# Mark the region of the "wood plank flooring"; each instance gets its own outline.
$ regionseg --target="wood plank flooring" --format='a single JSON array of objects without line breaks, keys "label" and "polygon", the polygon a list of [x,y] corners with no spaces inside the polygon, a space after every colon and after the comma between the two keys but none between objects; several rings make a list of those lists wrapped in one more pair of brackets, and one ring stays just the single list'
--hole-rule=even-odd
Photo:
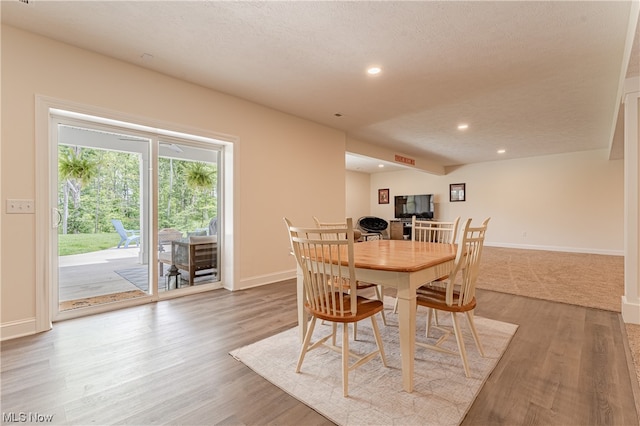
[{"label": "wood plank flooring", "polygon": [[517,324],[519,328],[506,352],[469,411],[463,425],[490,424],[546,425],[638,425],[639,421],[633,397],[632,378],[627,361],[619,313],[481,290],[478,293],[477,315]]},{"label": "wood plank flooring", "polygon": [[[55,323],[53,331],[1,343],[1,401],[4,425],[10,413],[35,413],[54,416],[52,424],[84,424],[281,425],[327,425],[331,422],[271,384],[228,355],[229,351],[292,327],[296,324],[295,281],[290,281],[233,293],[221,290]],[[610,312],[479,290],[477,315],[519,324],[519,329],[505,354],[483,388],[464,421],[463,425],[638,425],[618,314]]]}]

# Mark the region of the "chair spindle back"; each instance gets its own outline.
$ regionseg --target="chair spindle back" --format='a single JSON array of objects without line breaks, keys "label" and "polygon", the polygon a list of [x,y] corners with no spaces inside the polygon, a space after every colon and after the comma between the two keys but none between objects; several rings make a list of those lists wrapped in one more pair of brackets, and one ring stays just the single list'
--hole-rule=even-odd
[{"label": "chair spindle back", "polygon": [[414,215],[412,218],[412,240],[416,241],[444,243],[447,244],[455,243],[457,235],[460,218],[459,216],[452,222],[444,222],[421,220],[417,220]]},{"label": "chair spindle back", "polygon": [[446,301],[448,305],[453,305],[453,296],[454,284],[457,285],[456,279],[459,273],[461,277],[458,289],[460,295],[458,299],[458,305],[462,305],[470,303],[475,296],[475,285],[478,277],[480,261],[487,227],[490,218],[486,218],[480,226],[476,227],[471,227],[471,219],[467,219],[462,228],[462,234],[458,247],[454,266],[450,274],[450,285],[447,286]]},{"label": "chair spindle back", "polygon": [[[328,316],[342,317],[355,315],[357,311],[357,298],[355,297],[357,285],[354,263],[354,236],[352,218],[346,218],[346,224],[340,224],[336,227],[306,228],[292,226],[291,222],[285,218],[285,222],[288,228],[292,249],[302,273],[306,299],[305,307],[313,312]],[[352,298],[348,293],[354,294]]]}]

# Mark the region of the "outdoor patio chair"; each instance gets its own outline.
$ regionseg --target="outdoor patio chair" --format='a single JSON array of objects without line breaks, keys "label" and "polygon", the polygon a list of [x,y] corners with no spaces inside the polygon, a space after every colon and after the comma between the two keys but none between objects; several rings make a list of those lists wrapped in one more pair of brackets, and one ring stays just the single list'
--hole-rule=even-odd
[{"label": "outdoor patio chair", "polygon": [[217,235],[217,216],[211,219],[208,226],[208,235],[212,236],[213,235]]},{"label": "outdoor patio chair", "polygon": [[140,230],[129,230],[125,229],[121,221],[116,219],[112,219],[111,221],[116,230],[120,236],[121,240],[118,244],[117,248],[120,248],[123,242],[125,248],[128,248],[131,242],[135,242],[136,246],[139,246],[140,234],[139,236]]}]

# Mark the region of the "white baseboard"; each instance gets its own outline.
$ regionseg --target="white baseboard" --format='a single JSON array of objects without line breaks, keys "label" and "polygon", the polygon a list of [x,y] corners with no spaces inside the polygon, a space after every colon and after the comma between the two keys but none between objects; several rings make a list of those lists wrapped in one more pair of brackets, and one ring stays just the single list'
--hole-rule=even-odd
[{"label": "white baseboard", "polygon": [[234,288],[231,290],[238,290],[251,288],[274,283],[294,278],[296,277],[296,270],[292,268],[292,270],[269,274],[257,276],[241,280],[238,288]]},{"label": "white baseboard", "polygon": [[[485,242],[485,246],[509,248],[529,250],[538,250],[564,252],[607,255],[623,256],[625,252],[616,250],[587,249],[583,248],[568,247],[548,246],[528,245],[493,242]],[[270,274],[256,276],[241,280],[237,288],[230,288],[226,285],[225,288],[232,291],[246,289],[260,286],[294,278],[296,277],[296,269]]]},{"label": "white baseboard", "polygon": [[36,318],[30,318],[23,320],[10,322],[1,324],[0,327],[0,341],[3,341],[25,336],[32,335],[37,333],[36,322]]},{"label": "white baseboard", "polygon": [[640,302],[631,303],[626,296],[622,296],[622,317],[624,322],[631,324],[636,324],[640,325]]},{"label": "white baseboard", "polygon": [[575,253],[596,254],[605,255],[624,256],[624,250],[608,250],[589,248],[566,247],[550,246],[530,245],[494,242],[485,242],[485,246],[509,248],[531,250],[537,250]]}]

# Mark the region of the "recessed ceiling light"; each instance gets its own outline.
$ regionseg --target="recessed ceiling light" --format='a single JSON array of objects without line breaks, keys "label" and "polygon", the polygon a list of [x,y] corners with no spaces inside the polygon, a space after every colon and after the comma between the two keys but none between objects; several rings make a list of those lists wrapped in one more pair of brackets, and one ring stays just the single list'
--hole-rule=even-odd
[{"label": "recessed ceiling light", "polygon": [[384,168],[384,164],[379,164],[378,167],[380,168]]},{"label": "recessed ceiling light", "polygon": [[506,150],[504,149],[500,149],[496,152],[499,154],[503,154],[506,153]]},{"label": "recessed ceiling light", "polygon": [[468,127],[468,124],[460,124],[457,126],[458,130],[464,130],[468,129],[469,125]]},{"label": "recessed ceiling light", "polygon": [[381,68],[377,67],[372,67],[368,69],[367,72],[370,75],[376,75],[380,73],[381,72]]}]

